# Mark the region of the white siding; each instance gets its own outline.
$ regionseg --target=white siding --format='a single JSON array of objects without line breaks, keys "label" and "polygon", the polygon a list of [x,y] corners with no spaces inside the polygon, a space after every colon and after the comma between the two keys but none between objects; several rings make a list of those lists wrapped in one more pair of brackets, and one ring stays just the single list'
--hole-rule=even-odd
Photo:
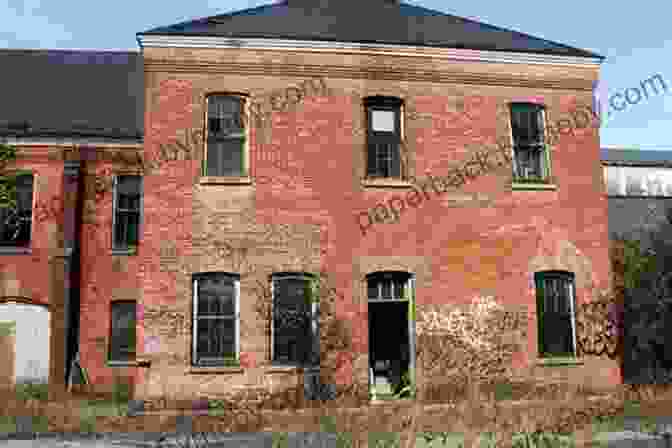
[{"label": "white siding", "polygon": [[6,322],[15,321],[15,369],[16,374],[15,381],[19,383],[28,380],[37,380],[47,383],[49,374],[50,316],[50,312],[42,306],[12,303],[0,304],[0,321]]}]

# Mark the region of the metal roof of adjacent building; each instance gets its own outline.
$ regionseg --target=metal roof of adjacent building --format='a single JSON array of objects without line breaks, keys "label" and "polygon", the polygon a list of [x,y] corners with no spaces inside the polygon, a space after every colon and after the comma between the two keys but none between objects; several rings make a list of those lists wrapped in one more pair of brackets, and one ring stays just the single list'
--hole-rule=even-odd
[{"label": "metal roof of adjacent building", "polygon": [[144,124],[144,79],[142,55],[138,52],[93,51],[73,50],[40,50],[0,49],[0,64],[3,80],[0,84],[0,136],[22,138],[28,137],[67,138],[75,137],[117,139],[142,139]]},{"label": "metal roof of adjacent building", "polygon": [[665,166],[672,165],[672,150],[667,151],[663,150],[642,150],[635,148],[602,148],[601,153],[601,158],[604,164],[612,165],[645,166]]},{"label": "metal roof of adjacent building", "polygon": [[151,29],[137,35],[205,36],[233,38],[257,38],[345,42],[368,44],[388,44],[544,54],[561,56],[584,57],[604,59],[604,57],[591,52],[522,33],[406,3],[389,0],[286,0],[281,2]]},{"label": "metal roof of adjacent building", "polygon": [[[142,140],[144,128],[144,78],[142,52],[70,50],[44,50],[0,49],[0,65],[3,69],[3,81],[0,86],[0,137],[74,137]],[[289,0],[149,30],[139,35],[224,36],[228,37],[308,40],[427,46],[604,58],[596,54],[521,33],[393,0],[331,0]]]}]

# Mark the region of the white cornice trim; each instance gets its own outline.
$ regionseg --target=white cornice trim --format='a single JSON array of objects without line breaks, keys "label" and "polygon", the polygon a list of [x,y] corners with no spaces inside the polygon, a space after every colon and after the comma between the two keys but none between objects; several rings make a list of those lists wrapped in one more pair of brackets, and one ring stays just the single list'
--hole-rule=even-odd
[{"label": "white cornice trim", "polygon": [[428,57],[466,61],[524,64],[559,65],[594,67],[599,67],[601,63],[601,58],[546,55],[540,54],[490,51],[444,48],[383,44],[364,44],[358,43],[256,38],[246,39],[206,36],[177,36],[155,35],[138,35],[137,39],[141,49],[145,47],[225,48],[234,48],[238,49],[299,51],[379,55],[383,54],[395,56]]}]

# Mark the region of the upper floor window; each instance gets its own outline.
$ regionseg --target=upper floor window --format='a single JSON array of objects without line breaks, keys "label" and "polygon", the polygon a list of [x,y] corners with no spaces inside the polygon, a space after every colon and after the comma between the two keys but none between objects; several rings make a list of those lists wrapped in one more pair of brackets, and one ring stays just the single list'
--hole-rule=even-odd
[{"label": "upper floor window", "polygon": [[[18,174],[16,178],[15,186],[16,190],[16,207],[0,208],[0,246],[6,246],[25,247],[30,245],[31,235],[32,212],[33,200],[33,180],[34,178],[32,174]],[[1,180],[6,185],[10,182]]]},{"label": "upper floor window", "polygon": [[246,175],[245,154],[246,135],[245,130],[244,109],[245,101],[243,97],[232,95],[210,95],[207,99],[207,136],[204,166],[204,176],[231,176],[238,177]]},{"label": "upper floor window", "polygon": [[401,178],[402,174],[400,153],[401,149],[401,113],[402,99],[391,97],[374,96],[366,98],[364,102],[366,108],[367,122],[367,178]]},{"label": "upper floor window", "polygon": [[272,352],[274,363],[289,365],[301,365],[309,362],[310,353],[312,342],[311,324],[314,310],[309,300],[310,296],[310,284],[312,277],[307,274],[275,274],[272,279],[273,295]]},{"label": "upper floor window", "polygon": [[535,278],[537,297],[537,312],[539,336],[539,348],[540,356],[574,356],[576,352],[575,321],[575,299],[574,276],[571,272],[555,271],[535,272]]},{"label": "upper floor window", "polygon": [[136,351],[136,302],[132,301],[122,301],[111,303],[111,331],[109,357],[109,361],[131,361],[135,359]]},{"label": "upper floor window", "polygon": [[225,273],[203,273],[194,276],[193,319],[193,360],[196,365],[221,365],[232,361],[237,363],[239,356],[239,315],[240,281],[239,276]]},{"label": "upper floor window", "polygon": [[512,103],[511,108],[511,125],[514,153],[514,178],[523,181],[545,180],[550,176],[548,155],[544,135],[544,106],[530,103]]},{"label": "upper floor window", "polygon": [[126,249],[132,246],[137,246],[139,238],[139,228],[141,212],[142,182],[142,177],[137,175],[115,175],[114,188],[113,221],[113,249]]}]

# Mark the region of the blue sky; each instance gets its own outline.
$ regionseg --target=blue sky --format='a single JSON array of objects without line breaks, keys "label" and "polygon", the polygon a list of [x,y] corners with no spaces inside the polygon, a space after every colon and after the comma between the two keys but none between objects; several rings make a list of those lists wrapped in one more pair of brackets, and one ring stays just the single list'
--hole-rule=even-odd
[{"label": "blue sky", "polygon": [[[509,2],[461,0],[442,1],[436,0],[405,0],[413,4],[519,31],[535,36],[593,51],[607,57],[601,68],[601,85],[607,98],[628,88],[639,86],[641,81],[659,73],[668,85],[668,90],[612,113],[601,129],[601,146],[622,146],[672,150],[672,57],[672,36],[669,32],[670,5],[657,7],[653,2],[641,5],[569,0],[562,2],[546,2],[518,0],[513,8]],[[118,50],[138,50],[135,33],[159,26],[261,5],[271,1],[236,0],[232,1],[192,0],[188,2],[145,0],[141,1],[119,0],[105,2],[21,0],[5,0],[0,3],[0,48],[40,48]]]}]

